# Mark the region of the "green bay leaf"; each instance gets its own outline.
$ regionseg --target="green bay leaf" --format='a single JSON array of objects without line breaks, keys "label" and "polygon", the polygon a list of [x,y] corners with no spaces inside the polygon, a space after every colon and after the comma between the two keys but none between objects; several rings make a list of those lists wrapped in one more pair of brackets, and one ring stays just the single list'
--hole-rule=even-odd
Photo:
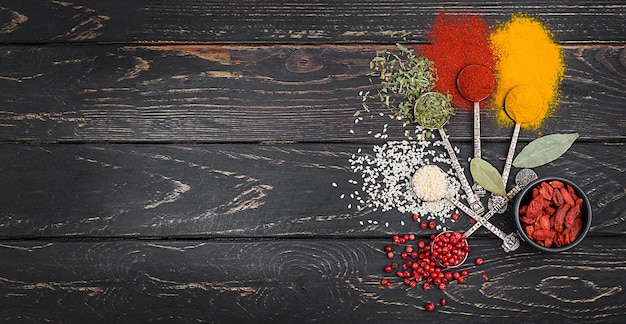
[{"label": "green bay leaf", "polygon": [[578,132],[570,134],[553,134],[537,138],[524,147],[514,160],[512,165],[518,168],[534,168],[546,164],[555,160],[565,153],[579,136]]},{"label": "green bay leaf", "polygon": [[470,171],[474,181],[484,188],[492,193],[497,195],[506,196],[506,190],[504,186],[502,178],[500,174],[495,167],[494,167],[488,162],[482,159],[478,158],[473,158],[470,163]]}]

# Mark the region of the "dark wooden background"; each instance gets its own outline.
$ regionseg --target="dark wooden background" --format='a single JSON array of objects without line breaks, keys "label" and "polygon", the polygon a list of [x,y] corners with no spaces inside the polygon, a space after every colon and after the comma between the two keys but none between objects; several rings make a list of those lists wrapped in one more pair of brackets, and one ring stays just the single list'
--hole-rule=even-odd
[{"label": "dark wooden background", "polygon": [[[266,322],[411,322],[418,321],[623,322],[626,318],[626,190],[624,142],[626,138],[626,4],[622,1],[318,1],[81,1],[0,1],[0,246],[0,321],[32,323],[140,322],[223,323]],[[423,239],[434,231],[418,229],[406,214],[350,210],[340,194],[354,191],[348,158],[357,151],[381,142],[365,132],[389,123],[390,139],[403,139],[401,125],[372,117],[355,126],[352,114],[361,107],[359,92],[373,89],[365,75],[375,50],[394,45],[390,33],[412,32],[406,43],[421,46],[437,11],[478,13],[492,24],[520,11],[544,20],[565,48],[567,66],[560,107],[537,132],[523,131],[518,149],[540,134],[578,132],[581,137],[563,157],[536,170],[540,176],[557,175],[576,181],[589,196],[595,214],[589,235],[577,248],[562,254],[541,254],[524,245],[512,254],[501,251],[499,239],[482,229],[471,239],[472,255],[486,259],[482,266],[467,264],[470,275],[465,285],[451,284],[444,292],[379,286],[386,259],[382,251],[393,233],[414,233]],[[490,112],[482,118],[484,157],[501,169],[512,129],[498,126]],[[461,149],[461,162],[471,154],[471,115],[460,110],[447,128],[453,143]],[[507,232],[514,230],[511,211],[492,220]],[[421,311],[425,302],[437,302],[445,296],[449,304],[431,313]],[[368,219],[389,220],[390,226],[368,224]],[[466,216],[453,226],[460,231],[468,226]]]}]

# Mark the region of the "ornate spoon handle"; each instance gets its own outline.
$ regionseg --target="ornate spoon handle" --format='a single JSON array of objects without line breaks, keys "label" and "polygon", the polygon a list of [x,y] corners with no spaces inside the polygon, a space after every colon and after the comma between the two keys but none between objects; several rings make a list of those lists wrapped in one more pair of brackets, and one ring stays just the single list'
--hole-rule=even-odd
[{"label": "ornate spoon handle", "polygon": [[505,163],[504,168],[502,175],[502,179],[505,187],[506,188],[511,167],[514,153],[515,153],[516,144],[518,140],[520,129],[520,124],[516,122],[509,149]]},{"label": "ornate spoon handle", "polygon": [[458,159],[451,144],[450,143],[447,135],[441,126],[438,130],[442,138],[445,149],[446,149],[451,160],[453,169],[454,169],[459,180],[462,188],[465,193],[467,198],[466,198],[473,212],[477,214],[481,214],[484,213],[485,209],[477,196],[472,189],[458,161]]},{"label": "ornate spoon handle", "polygon": [[[493,200],[488,212],[482,216],[485,220],[489,220],[494,214],[505,207],[509,200],[513,199],[519,192],[531,182],[538,178],[537,174],[531,169],[523,169],[518,172],[515,179],[516,184],[507,194],[506,198],[502,196],[492,196]],[[464,233],[467,237],[472,234],[482,226],[482,224],[477,222]]]},{"label": "ornate spoon handle", "polygon": [[[474,135],[473,139],[474,151],[474,158],[481,158],[482,154],[481,144],[480,117],[480,103],[475,101],[473,104],[473,115]],[[483,197],[486,193],[485,189],[475,182],[472,187],[472,188],[478,197]]]},{"label": "ornate spoon handle", "polygon": [[[471,217],[477,220],[477,222],[489,230],[498,237],[505,241],[507,240],[507,234],[495,226],[483,217],[476,214],[470,209],[466,206],[461,203],[457,200],[451,197],[445,197],[458,208],[467,214]],[[466,231],[465,236],[467,237],[469,236]]]}]

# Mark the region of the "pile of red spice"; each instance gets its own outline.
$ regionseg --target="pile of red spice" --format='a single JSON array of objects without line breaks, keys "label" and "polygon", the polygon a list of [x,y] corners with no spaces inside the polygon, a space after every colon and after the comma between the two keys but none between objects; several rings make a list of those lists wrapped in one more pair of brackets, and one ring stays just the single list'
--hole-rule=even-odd
[{"label": "pile of red spice", "polygon": [[[385,273],[394,275],[405,285],[412,288],[419,286],[426,291],[434,287],[442,291],[446,289],[448,284],[456,282],[463,285],[469,274],[468,270],[449,270],[455,266],[460,265],[470,251],[465,237],[462,233],[448,231],[438,234],[431,234],[428,240],[418,240],[414,234],[393,235],[391,244],[385,246],[384,251],[388,259],[395,259],[400,256],[401,262],[393,262],[382,269]],[[419,215],[415,214],[411,217],[423,229],[429,228],[434,230],[436,222],[421,222]],[[388,287],[392,286],[392,278],[383,278],[380,282],[382,286]],[[430,312],[435,310],[435,303],[429,302],[424,306],[424,310]],[[478,256],[473,262],[477,265],[482,265],[484,260]],[[443,297],[439,304],[444,307],[447,302]],[[460,216],[455,212],[452,216],[455,220]],[[488,276],[483,272],[483,280],[489,280]]]},{"label": "pile of red spice", "polygon": [[[489,34],[488,25],[483,19],[475,15],[438,13],[433,26],[428,35],[431,45],[425,45],[420,48],[420,54],[433,61],[438,75],[435,91],[452,94],[454,105],[469,109],[473,109],[473,103],[462,97],[457,87],[457,77],[464,67],[475,64],[484,66],[493,71],[495,67],[495,58],[488,41]],[[480,87],[488,83],[492,84],[493,80],[483,78],[483,74],[478,74],[466,85]],[[487,104],[484,100],[481,104],[481,108],[485,108]]]},{"label": "pile of red spice", "polygon": [[[419,283],[424,290],[429,290],[432,284],[440,290],[445,290],[447,284],[454,280],[461,284],[465,282],[465,278],[468,274],[468,270],[454,271],[447,271],[442,262],[450,264],[460,264],[459,260],[453,263],[451,261],[460,255],[461,261],[469,251],[466,240],[462,234],[450,232],[444,232],[448,235],[441,236],[436,234],[431,234],[429,243],[419,239],[414,246],[411,242],[416,240],[415,234],[395,235],[392,238],[392,245],[385,246],[385,252],[390,259],[394,259],[398,252],[401,259],[405,261],[401,264],[394,262],[383,269],[385,273],[391,273],[395,272],[396,276],[402,279],[402,283],[410,287],[416,287]],[[387,286],[391,285],[390,279],[385,278],[380,281],[382,285]],[[442,238],[447,242],[451,241],[453,235],[455,244],[442,244]],[[401,252],[394,251],[394,246],[400,246]],[[435,250],[431,251],[432,245],[436,246]]]}]

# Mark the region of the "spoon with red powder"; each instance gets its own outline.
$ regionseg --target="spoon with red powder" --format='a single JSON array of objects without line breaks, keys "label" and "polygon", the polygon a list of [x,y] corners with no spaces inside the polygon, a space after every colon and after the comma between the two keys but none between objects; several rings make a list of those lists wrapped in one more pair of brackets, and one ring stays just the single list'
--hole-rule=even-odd
[{"label": "spoon with red powder", "polygon": [[[474,144],[474,158],[481,158],[480,120],[480,102],[489,97],[495,86],[495,81],[493,73],[491,69],[482,65],[474,64],[464,67],[458,75],[457,80],[457,87],[461,95],[466,99],[473,102],[474,136],[473,142]],[[477,195],[481,196],[485,194],[485,190],[479,185],[475,183],[473,188]]]}]

